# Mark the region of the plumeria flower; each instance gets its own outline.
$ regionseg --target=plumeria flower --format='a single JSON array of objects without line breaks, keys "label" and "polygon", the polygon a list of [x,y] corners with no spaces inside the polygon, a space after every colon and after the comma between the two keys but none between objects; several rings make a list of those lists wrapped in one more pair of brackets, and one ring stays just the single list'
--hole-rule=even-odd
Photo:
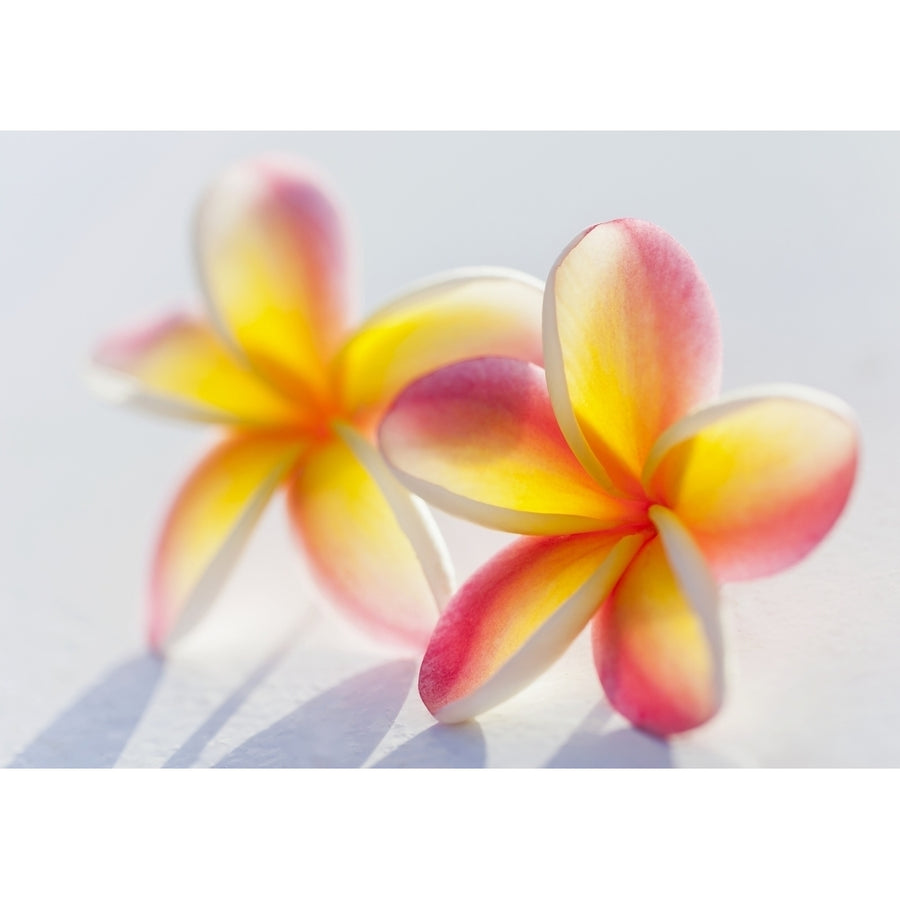
[{"label": "plumeria flower", "polygon": [[194,469],[178,493],[167,517],[153,564],[149,621],[149,643],[159,650],[193,626],[210,605],[267,502],[278,488],[286,491],[289,516],[314,571],[337,605],[371,633],[421,650],[431,633],[440,606],[454,590],[447,554],[425,505],[400,486],[374,447],[374,429],[391,398],[408,382],[441,365],[486,353],[541,360],[541,282],[503,269],[459,270],[416,287],[351,331],[353,301],[341,218],[329,197],[301,165],[281,158],[263,158],[240,164],[224,174],[202,201],[196,223],[196,249],[207,319],[178,314],[143,330],[108,340],[93,357],[95,372],[106,395],[158,412],[223,426],[222,438]]},{"label": "plumeria flower", "polygon": [[483,525],[524,535],[474,573],[443,612],[421,665],[419,690],[426,705],[440,721],[453,722],[473,717],[507,698],[538,676],[592,620],[592,652],[600,680],[611,705],[640,729],[667,736],[707,722],[722,703],[723,660],[717,582],[772,574],[802,559],[827,533],[847,501],[857,463],[857,431],[850,409],[832,396],[787,384],[754,389],[715,400],[720,379],[721,347],[717,316],[707,287],[685,250],[657,226],[636,220],[619,220],[587,229],[561,254],[546,286],[543,315],[545,371],[527,361],[493,358],[458,363],[421,379],[402,392],[380,426],[380,446],[403,482],[431,504]]}]

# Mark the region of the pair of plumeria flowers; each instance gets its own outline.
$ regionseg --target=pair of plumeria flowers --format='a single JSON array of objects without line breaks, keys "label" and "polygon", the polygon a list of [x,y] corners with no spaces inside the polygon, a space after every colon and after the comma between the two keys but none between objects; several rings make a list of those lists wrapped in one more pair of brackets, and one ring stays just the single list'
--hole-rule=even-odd
[{"label": "pair of plumeria flowers", "polygon": [[[175,499],[158,544],[150,589],[149,641],[160,652],[196,623],[209,606],[269,498],[283,487],[291,521],[316,575],[336,604],[370,633],[425,651],[418,683],[423,702],[441,722],[466,720],[505,700],[544,671],[591,621],[594,659],[607,699],[632,724],[661,736],[681,732],[706,722],[721,705],[723,660],[717,582],[772,574],[804,557],[827,533],[846,503],[857,470],[858,434],[852,413],[841,401],[810,389],[781,385],[749,390],[716,400],[722,362],[717,316],[708,288],[684,249],[660,228],[638,220],[617,220],[585,230],[564,250],[545,284],[509,269],[474,269],[452,272],[415,287],[353,330],[341,220],[327,194],[301,165],[275,157],[236,165],[214,185],[200,206],[195,237],[208,321],[181,315],[103,344],[93,360],[108,393],[148,409],[225,426],[223,438],[192,472]],[[482,567],[455,593],[446,550],[424,502],[484,526],[523,535]]]}]

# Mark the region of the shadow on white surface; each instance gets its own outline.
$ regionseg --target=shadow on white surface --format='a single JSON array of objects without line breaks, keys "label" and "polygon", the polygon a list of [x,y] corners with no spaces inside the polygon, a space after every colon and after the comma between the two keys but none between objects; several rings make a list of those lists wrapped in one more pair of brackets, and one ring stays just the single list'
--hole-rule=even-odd
[{"label": "shadow on white surface", "polygon": [[437,724],[415,736],[375,764],[372,768],[483,768],[486,762],[486,746],[482,729],[474,722],[451,726]]},{"label": "shadow on white surface", "polygon": [[603,733],[603,729],[614,714],[610,707],[603,703],[598,703],[568,740],[546,764],[546,768],[669,768],[674,766],[671,748],[668,743],[639,730],[630,727]]},{"label": "shadow on white surface", "polygon": [[216,768],[299,768],[306,767],[329,768],[360,767],[392,727],[409,692],[416,670],[415,664],[409,660],[400,660],[381,665],[361,673],[322,693],[239,746],[216,764]]},{"label": "shadow on white surface", "polygon": [[143,654],[114,667],[63,712],[22,751],[14,759],[8,768],[106,768],[114,766],[142,717],[162,674],[163,666],[161,660],[150,654]]},{"label": "shadow on white surface", "polygon": [[289,638],[273,651],[236,690],[232,692],[171,756],[164,764],[162,768],[189,768],[194,764],[204,749],[259,686],[273,671],[285,657],[291,648],[295,636],[292,632]]}]

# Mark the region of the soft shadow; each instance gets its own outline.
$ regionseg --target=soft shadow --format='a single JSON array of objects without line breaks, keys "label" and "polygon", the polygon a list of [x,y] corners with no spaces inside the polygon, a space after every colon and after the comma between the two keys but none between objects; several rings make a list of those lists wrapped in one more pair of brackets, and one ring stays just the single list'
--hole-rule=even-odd
[{"label": "soft shadow", "polygon": [[296,635],[292,632],[288,640],[279,645],[273,653],[233,692],[211,714],[193,733],[177,751],[164,763],[163,768],[186,768],[192,766],[203,750],[259,685],[276,667],[286,655]]},{"label": "soft shadow", "polygon": [[391,662],[359,674],[311,700],[235,749],[217,764],[215,768],[298,768],[305,767],[336,768],[361,766],[392,726],[408,694],[416,669],[415,663],[409,660]]},{"label": "soft shadow", "polygon": [[611,709],[602,702],[595,706],[579,728],[546,764],[546,768],[670,768],[673,764],[671,749],[667,742],[636,729],[628,727],[608,733],[600,733],[612,715]]},{"label": "soft shadow", "polygon": [[146,654],[125,662],[112,669],[61,714],[10,763],[9,768],[108,768],[114,766],[141,719],[162,674],[164,664],[155,656]]},{"label": "soft shadow", "polygon": [[376,768],[483,768],[486,761],[486,745],[481,728],[475,722],[451,726],[437,724],[417,735],[393,751],[372,767]]}]

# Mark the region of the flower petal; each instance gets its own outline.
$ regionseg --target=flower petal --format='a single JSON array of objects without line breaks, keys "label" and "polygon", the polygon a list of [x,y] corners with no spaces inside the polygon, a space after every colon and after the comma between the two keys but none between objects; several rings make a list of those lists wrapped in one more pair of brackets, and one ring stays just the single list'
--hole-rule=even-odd
[{"label": "flower petal", "polygon": [[550,394],[563,431],[582,463],[601,480],[628,493],[640,495],[639,478],[644,461],[659,434],[697,404],[713,397],[718,389],[721,365],[721,346],[717,317],[707,286],[686,251],[663,230],[647,222],[626,219],[595,226],[576,238],[559,258],[548,280],[544,308],[544,355]]},{"label": "flower petal", "polygon": [[95,389],[108,399],[172,416],[224,424],[273,425],[302,420],[303,412],[270,388],[255,374],[235,361],[206,325],[187,316],[174,315],[145,328],[116,336],[103,343],[94,354],[89,375]]},{"label": "flower petal", "polygon": [[298,536],[306,548],[315,571],[343,611],[376,636],[419,649],[426,644],[440,607],[453,592],[452,571],[440,536],[424,503],[406,493],[376,451],[362,436],[345,426],[339,426],[336,438],[312,453],[287,494],[290,514]]},{"label": "flower petal", "polygon": [[852,412],[837,398],[810,389],[781,385],[737,393],[684,418],[660,437],[647,463],[644,479],[651,497],[673,509],[691,532],[717,576],[724,581],[773,574],[808,554],[831,528],[846,503],[855,476],[858,454],[858,435]]},{"label": "flower petal", "polygon": [[560,431],[549,400],[542,369],[524,361],[491,357],[454,364],[424,377],[403,391],[383,420],[379,433],[381,449],[404,483],[426,501],[453,514],[490,527],[526,534],[561,534],[621,527],[640,521],[645,505],[613,499],[606,495],[575,458]]},{"label": "flower petal", "polygon": [[609,702],[636,726],[662,736],[695,728],[710,718],[719,708],[722,695],[722,647],[715,582],[690,534],[670,511],[654,506],[650,513],[659,535],[643,547],[595,618],[592,633],[595,663]]},{"label": "flower petal", "polygon": [[302,453],[302,447],[296,442],[242,435],[219,444],[197,466],[180,490],[164,525],[153,566],[150,602],[149,638],[151,646],[159,652],[193,627],[207,610],[231,569],[272,493]]},{"label": "flower petal", "polygon": [[349,316],[343,229],[335,206],[316,178],[294,161],[277,157],[265,157],[236,165],[224,173],[202,201],[197,220],[197,255],[211,316],[227,340],[270,380],[282,386],[289,394],[325,391],[325,368],[345,335]]},{"label": "flower petal", "polygon": [[458,722],[474,716],[507,699],[543,672],[565,649],[590,620],[647,536],[636,534],[624,536],[596,533],[570,536],[529,537],[517,540],[474,574],[456,594],[435,629],[420,670],[419,688],[424,704],[441,722]]},{"label": "flower petal", "polygon": [[365,413],[374,418],[401,388],[427,373],[459,360],[483,356],[508,356],[541,363],[541,314],[543,284],[530,276],[508,269],[477,268],[459,270],[441,275],[413,287],[366,322],[343,349],[338,364],[345,407],[353,413]]}]

